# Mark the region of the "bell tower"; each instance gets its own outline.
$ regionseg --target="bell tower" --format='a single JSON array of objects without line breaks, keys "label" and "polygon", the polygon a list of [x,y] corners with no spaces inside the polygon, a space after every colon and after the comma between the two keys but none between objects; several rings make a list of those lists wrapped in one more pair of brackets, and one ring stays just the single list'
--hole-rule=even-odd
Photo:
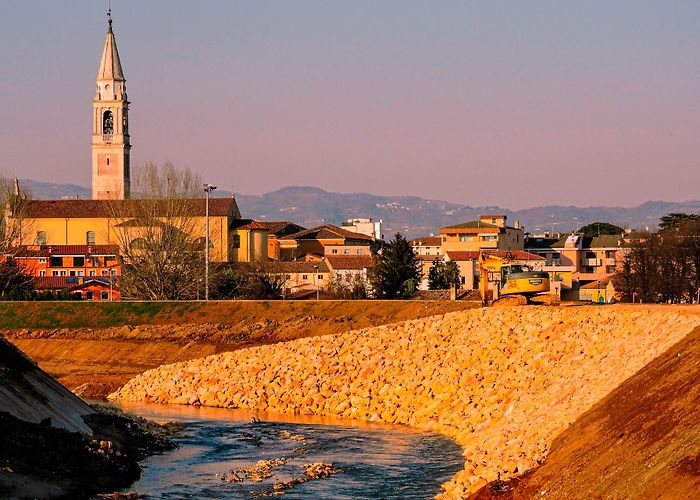
[{"label": "bell tower", "polygon": [[92,163],[92,199],[123,199],[130,197],[130,141],[128,127],[128,109],[129,103],[127,99],[126,84],[112,27],[111,8],[108,13],[108,28],[101,60],[96,81],[96,90],[93,102]]}]

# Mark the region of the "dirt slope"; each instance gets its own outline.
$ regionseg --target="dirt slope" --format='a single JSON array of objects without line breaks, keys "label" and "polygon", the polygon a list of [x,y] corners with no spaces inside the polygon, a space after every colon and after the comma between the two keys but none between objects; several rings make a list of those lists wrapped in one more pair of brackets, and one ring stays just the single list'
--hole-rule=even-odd
[{"label": "dirt slope", "polygon": [[293,302],[240,301],[236,302],[152,303],[114,303],[94,306],[82,303],[41,304],[31,303],[26,310],[10,304],[10,308],[0,311],[0,324],[25,326],[6,332],[6,337],[64,385],[86,397],[100,397],[112,392],[141,372],[157,366],[251,346],[267,344],[305,337],[332,334],[475,307],[473,303],[442,301],[319,301]]},{"label": "dirt slope", "polygon": [[505,498],[697,498],[700,493],[700,327],[626,381],[575,422],[571,427],[557,437],[545,462],[537,469],[518,479],[490,484],[471,498],[476,499]]}]

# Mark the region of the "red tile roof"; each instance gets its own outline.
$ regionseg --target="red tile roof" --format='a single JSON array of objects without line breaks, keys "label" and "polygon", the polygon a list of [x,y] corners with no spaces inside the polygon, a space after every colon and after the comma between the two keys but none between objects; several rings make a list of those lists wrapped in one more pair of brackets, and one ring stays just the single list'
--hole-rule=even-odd
[{"label": "red tile roof", "polygon": [[316,227],[288,235],[279,239],[284,240],[311,240],[346,239],[365,240],[369,242],[373,241],[373,237],[359,233],[355,233],[331,224],[328,224]]},{"label": "red tile roof", "polygon": [[[523,250],[499,251],[487,250],[482,253],[501,258],[507,258],[519,261],[528,261],[533,260],[538,261],[547,260],[540,256]],[[478,260],[480,252],[478,251],[447,251],[446,253],[449,259],[455,261]]]},{"label": "red tile roof", "polygon": [[90,283],[100,284],[109,287],[109,279],[106,277],[76,277],[54,276],[47,276],[43,277],[33,277],[34,286],[37,290],[58,289],[71,289],[81,287]]},{"label": "red tile roof", "polygon": [[441,246],[443,240],[439,237],[424,237],[422,238],[417,238],[409,241],[411,246]]},{"label": "red tile roof", "polygon": [[[71,199],[67,200],[30,200],[27,217],[32,218],[96,218],[113,217],[117,214],[126,217],[138,216],[144,203],[163,203],[158,200],[140,200],[136,199],[120,200],[92,200]],[[210,198],[209,209],[211,216],[225,216],[235,211],[236,203],[234,198]],[[205,198],[183,200],[186,212],[191,216],[205,216]],[[165,211],[165,204],[162,209]]]},{"label": "red tile roof", "polygon": [[232,224],[232,228],[237,229],[250,229],[265,230],[269,230],[266,226],[257,221],[250,219],[239,219]]},{"label": "red tile roof", "polygon": [[79,256],[90,255],[116,255],[119,247],[115,245],[48,245],[42,246],[26,245],[16,249],[14,255],[19,258],[28,257],[38,257],[61,256],[75,255]]},{"label": "red tile roof", "polygon": [[[328,273],[329,269],[325,262],[319,261],[315,262],[311,261],[277,261],[272,264],[270,268],[272,272],[277,273]],[[313,267],[318,265],[318,268]]]},{"label": "red tile roof", "polygon": [[258,221],[261,225],[268,229],[270,235],[282,236],[291,234],[299,232],[305,230],[305,228],[301,226],[288,221]]},{"label": "red tile roof", "polygon": [[341,256],[326,256],[325,258],[332,270],[360,270],[374,267],[376,261],[374,257],[362,255],[343,255]]}]

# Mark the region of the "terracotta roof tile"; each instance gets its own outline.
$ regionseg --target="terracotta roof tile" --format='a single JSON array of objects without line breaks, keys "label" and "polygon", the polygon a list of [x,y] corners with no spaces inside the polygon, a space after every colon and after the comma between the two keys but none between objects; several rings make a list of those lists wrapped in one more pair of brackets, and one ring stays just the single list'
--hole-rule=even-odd
[{"label": "terracotta roof tile", "polygon": [[259,221],[259,223],[268,229],[270,235],[283,236],[306,230],[301,226],[291,222],[287,221]]},{"label": "terracotta roof tile", "polygon": [[364,234],[352,232],[330,224],[324,225],[301,231],[279,238],[282,240],[312,240],[335,239],[346,239],[365,240],[369,242],[373,241],[372,237]]},{"label": "terracotta roof tile", "polygon": [[417,238],[409,241],[410,246],[441,246],[443,240],[439,237],[425,237],[421,238]]},{"label": "terracotta roof tile", "polygon": [[84,255],[116,255],[119,247],[115,245],[48,245],[44,246],[26,245],[16,249],[13,255],[20,258],[25,257],[47,257],[51,256]]},{"label": "terracotta roof tile", "polygon": [[360,270],[374,267],[376,262],[375,258],[371,256],[357,255],[350,255],[344,256],[326,256],[325,258],[328,263],[330,268],[334,270]]},{"label": "terracotta roof tile", "polygon": [[[140,204],[147,200],[130,199],[126,200],[91,200],[72,199],[68,200],[33,200],[29,202],[28,218],[101,218],[113,216],[117,213],[122,214],[126,217],[138,216]],[[210,198],[209,209],[211,216],[226,216],[236,207],[235,198]],[[187,211],[189,215],[198,216],[205,216],[205,198],[182,200],[187,203]]]},{"label": "terracotta roof tile", "polygon": [[[519,261],[529,261],[531,260],[540,261],[547,260],[540,256],[523,250],[502,251],[490,251],[488,250],[483,252],[483,253],[501,258],[508,258]],[[449,259],[458,261],[471,260],[478,260],[480,252],[478,251],[447,251],[446,253]]]},{"label": "terracotta roof tile", "polygon": [[[325,262],[319,261],[314,262],[312,261],[276,261],[271,267],[272,272],[279,273],[328,273],[329,269]],[[317,264],[318,269],[314,268]]]}]

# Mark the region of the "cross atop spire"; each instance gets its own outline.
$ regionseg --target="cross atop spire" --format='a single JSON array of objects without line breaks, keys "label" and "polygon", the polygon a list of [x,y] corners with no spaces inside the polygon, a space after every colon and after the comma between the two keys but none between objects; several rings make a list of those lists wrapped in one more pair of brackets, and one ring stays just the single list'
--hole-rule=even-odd
[{"label": "cross atop spire", "polygon": [[125,81],[123,72],[112,27],[111,4],[108,13],[108,28],[105,43],[98,73],[97,80],[104,80]]}]

